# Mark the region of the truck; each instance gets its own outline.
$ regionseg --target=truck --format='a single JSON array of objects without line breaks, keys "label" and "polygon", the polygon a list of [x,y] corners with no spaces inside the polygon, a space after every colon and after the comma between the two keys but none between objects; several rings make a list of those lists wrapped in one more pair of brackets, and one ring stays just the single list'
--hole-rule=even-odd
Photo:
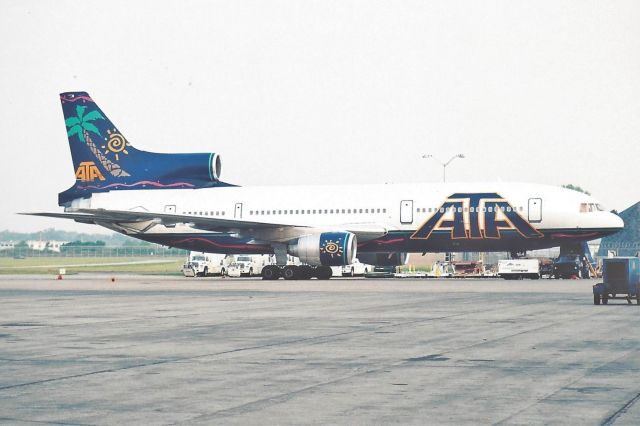
[{"label": "truck", "polygon": [[190,252],[187,260],[182,269],[183,275],[186,277],[205,277],[211,275],[225,275],[227,271],[227,264],[226,255],[222,254],[215,254],[200,252]]},{"label": "truck", "polygon": [[347,265],[343,265],[340,269],[340,275],[344,277],[344,276],[348,276],[352,277],[358,275],[365,275],[374,269],[372,265],[363,264],[356,258],[352,264]]},{"label": "truck", "polygon": [[635,297],[636,303],[640,305],[640,258],[636,257],[617,257],[603,259],[603,265],[602,274],[603,282],[593,285],[594,305],[607,304],[609,299],[626,299],[628,304],[631,304],[631,299]]},{"label": "truck", "polygon": [[274,263],[272,257],[274,256],[266,255],[238,255],[233,257],[233,259],[229,265],[227,273],[228,277],[257,276],[261,275],[263,268],[266,266]]},{"label": "truck", "polygon": [[580,279],[585,278],[590,278],[590,271],[588,263],[582,254],[566,254],[560,256],[554,261],[553,268],[553,274],[555,279],[566,278],[576,278]]},{"label": "truck", "polygon": [[504,259],[498,261],[498,276],[499,276],[506,280],[527,278],[536,279],[540,279],[540,263],[538,259]]}]

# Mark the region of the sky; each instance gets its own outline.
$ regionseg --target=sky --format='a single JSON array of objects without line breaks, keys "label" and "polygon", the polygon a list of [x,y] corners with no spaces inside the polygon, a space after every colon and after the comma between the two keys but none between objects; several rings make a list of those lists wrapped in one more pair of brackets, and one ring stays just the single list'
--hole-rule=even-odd
[{"label": "sky", "polygon": [[447,168],[447,181],[520,181],[556,185],[572,183],[587,189],[608,208],[621,210],[640,200],[640,4],[634,1],[361,1],[46,1],[4,0],[0,5],[0,94],[0,123],[4,134],[0,158],[0,229],[28,232],[50,227],[95,233],[101,228],[63,220],[20,216],[16,212],[59,211],[57,195],[75,182],[58,93],[66,91],[87,91],[130,142],[139,149],[161,152],[217,152],[223,159],[222,180],[241,185],[288,185],[405,182],[439,182],[443,169],[435,160],[421,158],[428,153],[444,161],[459,153],[464,154]]}]

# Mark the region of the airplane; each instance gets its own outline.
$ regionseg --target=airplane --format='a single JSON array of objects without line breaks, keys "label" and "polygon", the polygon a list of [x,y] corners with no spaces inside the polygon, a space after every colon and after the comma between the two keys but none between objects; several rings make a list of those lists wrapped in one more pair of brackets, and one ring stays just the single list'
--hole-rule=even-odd
[{"label": "airplane", "polygon": [[[263,270],[263,279],[302,279],[331,277],[331,267],[353,263],[356,255],[362,263],[391,266],[404,264],[408,253],[443,252],[519,252],[560,246],[562,250],[578,250],[589,241],[618,232],[625,225],[620,217],[605,210],[599,202],[589,195],[560,187],[525,183],[424,183],[323,186],[239,186],[221,181],[221,157],[215,153],[157,153],[138,150],[128,141],[86,92],[68,92],[60,94],[76,180],[73,186],[59,195],[59,206],[64,207],[64,212],[22,213],[32,215],[69,219],[82,223],[95,224],[138,239],[187,250],[232,254],[274,254],[277,262]],[[299,257],[304,266],[286,265],[287,254]]]}]

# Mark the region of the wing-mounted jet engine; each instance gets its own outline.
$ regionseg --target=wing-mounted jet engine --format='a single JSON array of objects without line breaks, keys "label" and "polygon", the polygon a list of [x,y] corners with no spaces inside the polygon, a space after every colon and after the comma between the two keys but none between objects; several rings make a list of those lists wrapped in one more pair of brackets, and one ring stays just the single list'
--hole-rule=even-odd
[{"label": "wing-mounted jet engine", "polygon": [[309,265],[316,266],[338,266],[347,265],[353,263],[356,255],[357,245],[357,240],[356,235],[350,232],[326,232],[317,234],[309,235],[298,238],[294,243],[289,245],[289,253],[294,256],[299,257],[300,261]]}]

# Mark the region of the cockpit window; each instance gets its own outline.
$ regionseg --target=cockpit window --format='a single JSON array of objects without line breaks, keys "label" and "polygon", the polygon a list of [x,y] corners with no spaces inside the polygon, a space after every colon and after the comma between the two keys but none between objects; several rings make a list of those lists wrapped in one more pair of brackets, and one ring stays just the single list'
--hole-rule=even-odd
[{"label": "cockpit window", "polygon": [[600,204],[592,203],[581,203],[580,206],[580,211],[581,213],[592,212],[601,211],[605,211],[604,207]]}]

